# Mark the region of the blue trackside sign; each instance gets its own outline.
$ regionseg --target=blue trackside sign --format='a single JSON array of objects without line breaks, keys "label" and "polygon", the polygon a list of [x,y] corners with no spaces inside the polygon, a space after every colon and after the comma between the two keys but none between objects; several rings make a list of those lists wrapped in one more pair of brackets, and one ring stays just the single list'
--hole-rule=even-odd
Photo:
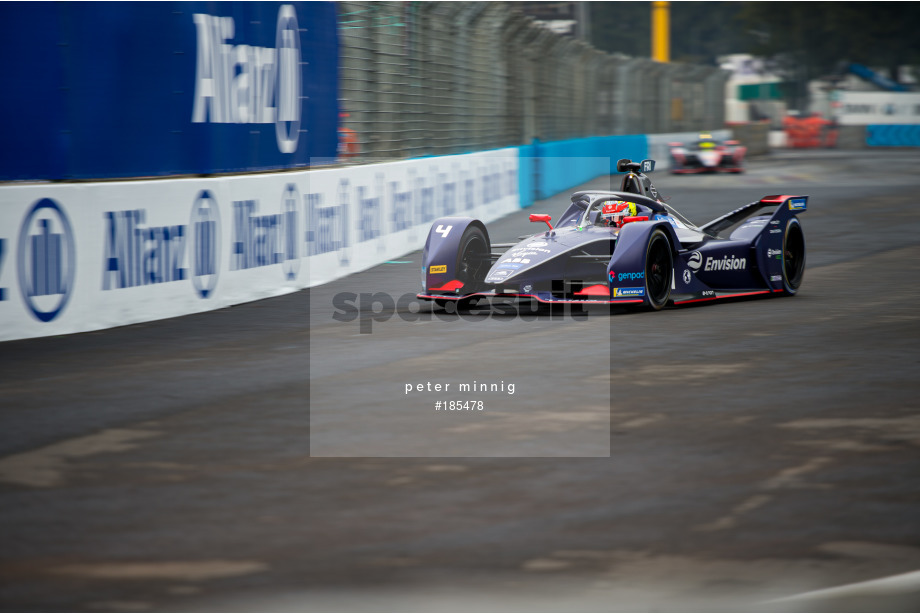
[{"label": "blue trackside sign", "polygon": [[334,2],[259,2],[53,3],[10,2],[0,4],[0,52],[4,58],[4,95],[0,99],[4,146],[0,152],[0,180],[42,180],[140,177],[282,169],[308,166],[313,158],[335,159],[337,144],[338,37]]}]

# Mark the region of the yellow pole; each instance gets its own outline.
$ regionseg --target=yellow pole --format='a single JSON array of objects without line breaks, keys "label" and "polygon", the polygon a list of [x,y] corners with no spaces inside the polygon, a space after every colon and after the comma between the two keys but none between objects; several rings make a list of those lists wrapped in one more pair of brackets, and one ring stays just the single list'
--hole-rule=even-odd
[{"label": "yellow pole", "polygon": [[654,1],[652,4],[652,59],[659,62],[670,62],[670,56],[669,41],[670,33],[669,14],[670,6],[670,2],[666,1]]}]

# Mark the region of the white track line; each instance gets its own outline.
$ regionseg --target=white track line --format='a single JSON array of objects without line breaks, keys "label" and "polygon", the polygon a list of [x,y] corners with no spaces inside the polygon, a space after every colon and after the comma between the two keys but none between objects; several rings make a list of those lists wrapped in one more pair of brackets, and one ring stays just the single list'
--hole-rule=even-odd
[{"label": "white track line", "polygon": [[878,595],[906,592],[910,590],[920,590],[920,570],[907,573],[825,589],[816,590],[796,595],[774,599],[762,602],[768,604],[802,600],[823,598],[846,597],[871,594]]}]

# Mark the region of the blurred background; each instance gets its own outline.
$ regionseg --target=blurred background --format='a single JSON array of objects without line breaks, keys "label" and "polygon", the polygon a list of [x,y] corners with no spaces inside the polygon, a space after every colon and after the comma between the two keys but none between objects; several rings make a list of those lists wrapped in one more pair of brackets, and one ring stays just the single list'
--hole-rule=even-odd
[{"label": "blurred background", "polygon": [[[918,145],[913,129],[896,126],[918,123],[915,100],[920,10],[914,2],[799,3],[747,2],[380,2],[304,3],[282,28],[277,17],[280,3],[179,3],[162,5],[85,3],[41,5],[7,2],[1,8],[7,33],[0,49],[8,59],[28,48],[18,61],[6,60],[9,84],[0,103],[8,147],[0,154],[0,180],[54,180],[206,174],[299,168],[339,162],[356,163],[462,153],[598,136],[680,133],[729,129],[755,156],[777,147]],[[284,103],[278,123],[273,119],[274,91],[287,73],[300,79],[278,96],[299,90],[301,105]],[[300,138],[277,150],[275,122]],[[284,62],[300,54],[300,76]],[[269,60],[277,48],[281,71]]]},{"label": "blurred background", "polygon": [[[920,425],[918,367],[920,96],[920,2],[358,2],[0,2],[0,445],[0,607],[13,611],[917,611],[920,600]],[[655,186],[689,219],[700,224],[769,194],[809,195],[802,221],[809,247],[806,280],[795,298],[736,301],[650,313],[604,310],[584,318],[459,316],[416,300],[424,239],[437,216],[477,214],[497,242],[536,232],[528,213],[560,214],[574,189],[606,190],[620,183],[610,164],[619,157],[656,158]],[[310,445],[320,403],[326,420],[349,426],[369,415],[395,429],[437,417],[428,401],[403,392],[425,372],[455,383],[490,376],[514,384],[527,413],[512,421],[496,399],[478,423],[444,422],[439,429],[528,444],[528,432],[552,439],[585,428],[609,443],[609,455],[572,458],[562,446],[547,446],[544,457],[405,457],[372,426],[345,440],[349,450],[388,448],[389,457],[321,457]],[[673,175],[670,142],[693,142],[704,132],[747,148],[743,174]],[[392,313],[366,312],[346,323],[334,317],[342,296],[391,296]]]},{"label": "blurred background", "polygon": [[653,2],[591,2],[429,3],[343,2],[339,4],[342,52],[341,98],[346,117],[342,123],[355,142],[354,151],[370,156],[438,155],[492,147],[601,135],[716,130],[729,124],[754,153],[789,144],[783,131],[785,119],[817,116],[844,125],[841,146],[862,147],[866,142],[866,125],[880,123],[879,117],[850,117],[846,102],[848,93],[872,93],[866,100],[882,106],[899,100],[889,94],[916,90],[914,70],[920,51],[913,35],[920,24],[920,11],[914,3],[883,2],[877,3],[688,2],[660,3],[659,11],[669,11],[669,22],[659,26],[659,35],[669,40],[669,53],[657,61],[653,54]]}]

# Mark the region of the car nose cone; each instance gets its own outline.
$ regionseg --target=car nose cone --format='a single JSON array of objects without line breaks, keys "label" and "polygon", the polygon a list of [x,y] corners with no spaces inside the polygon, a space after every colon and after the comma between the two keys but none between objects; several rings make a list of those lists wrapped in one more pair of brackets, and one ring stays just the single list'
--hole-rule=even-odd
[{"label": "car nose cone", "polygon": [[706,151],[698,153],[700,161],[704,166],[711,167],[717,166],[720,160],[721,156],[720,152]]}]

